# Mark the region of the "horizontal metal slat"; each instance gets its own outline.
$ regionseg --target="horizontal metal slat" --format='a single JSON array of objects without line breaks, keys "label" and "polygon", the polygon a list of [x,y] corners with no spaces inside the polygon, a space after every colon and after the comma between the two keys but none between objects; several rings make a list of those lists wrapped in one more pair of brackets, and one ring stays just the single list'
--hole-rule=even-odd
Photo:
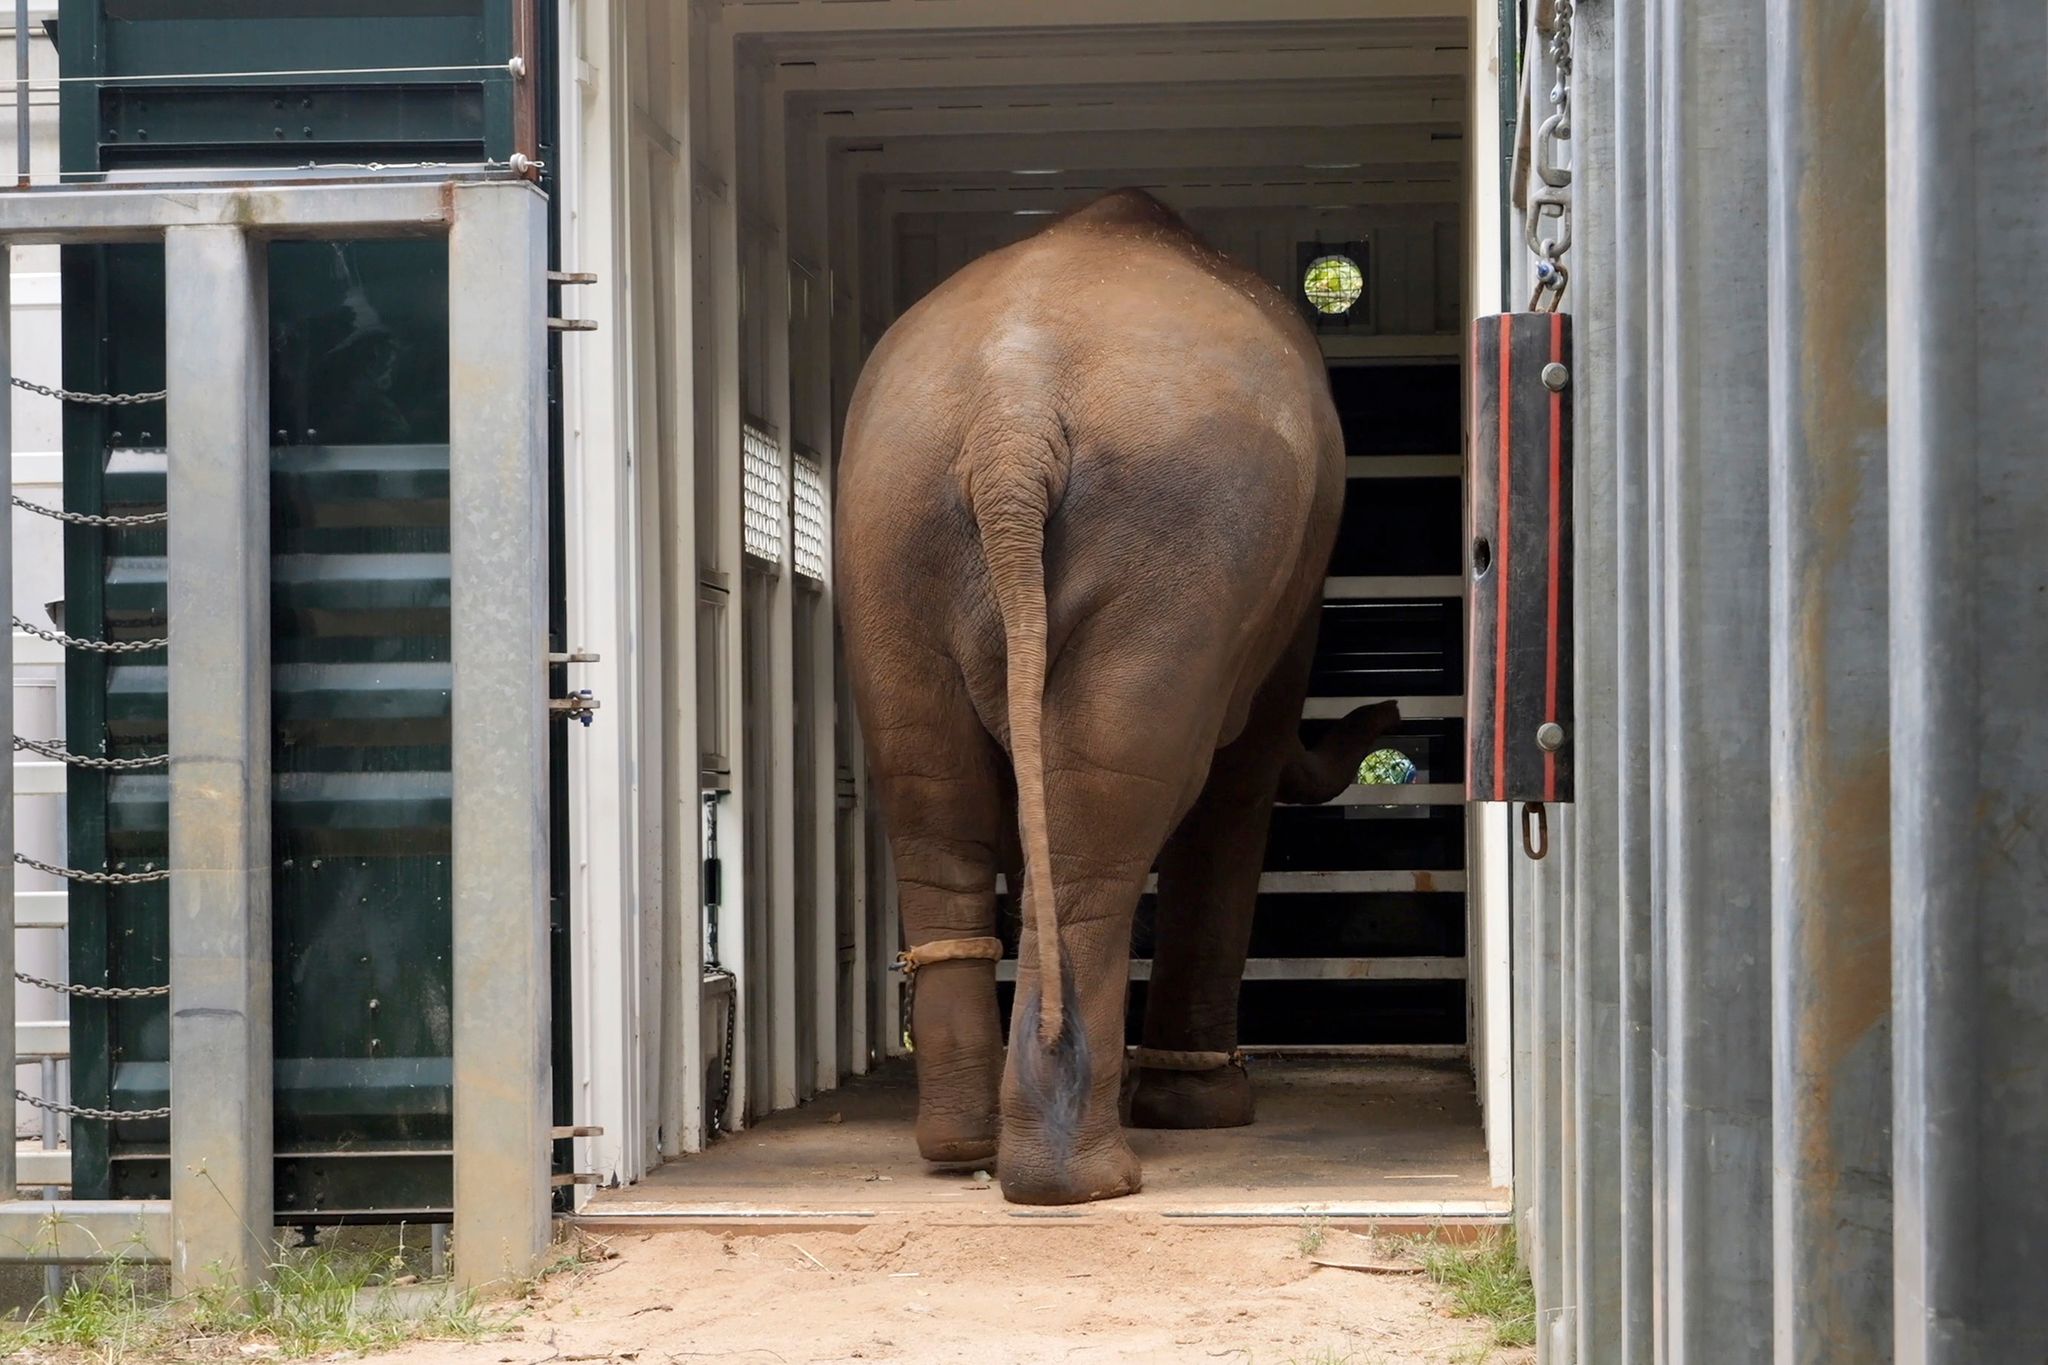
[{"label": "horizontal metal slat", "polygon": [[[1466,890],[1466,873],[1462,870],[1365,870],[1361,871],[1299,871],[1265,872],[1260,877],[1259,894],[1373,893],[1458,893]],[[1154,874],[1146,878],[1145,889],[1147,893],[1157,892],[1158,877]],[[995,888],[1000,892],[1007,890],[1007,877],[998,875]]]},{"label": "horizontal metal slat", "polygon": [[47,1149],[23,1146],[18,1148],[16,1154],[17,1174],[16,1183],[19,1188],[29,1188],[71,1185],[71,1152],[67,1149]]},{"label": "horizontal metal slat", "polygon": [[27,760],[17,759],[13,766],[14,790],[17,796],[45,795],[62,796],[66,791],[66,764],[52,760]]},{"label": "horizontal metal slat", "polygon": [[1347,789],[1331,802],[1320,804],[1345,806],[1454,806],[1466,804],[1465,789],[1462,784],[1449,783],[1394,785],[1355,785]]},{"label": "horizontal metal slat", "polygon": [[1400,456],[1352,456],[1347,458],[1347,478],[1358,479],[1461,477],[1464,471],[1464,457],[1460,455],[1404,455]]},{"label": "horizontal metal slat", "polygon": [[169,1263],[171,1243],[171,1207],[168,1200],[105,1200],[97,1201],[23,1201],[0,1204],[0,1264],[102,1263],[114,1260]]},{"label": "horizontal metal slat", "polygon": [[39,1060],[45,1058],[65,1058],[71,1056],[70,1025],[68,1020],[17,1020],[15,1052],[18,1060]]},{"label": "horizontal metal slat", "polygon": [[64,889],[44,891],[16,891],[14,895],[15,925],[17,929],[62,929],[68,927],[68,894]]},{"label": "horizontal metal slat", "polygon": [[[452,780],[448,772],[417,772],[279,773],[273,776],[274,819],[280,827],[292,831],[299,846],[307,851],[402,855],[445,845],[450,824]],[[118,856],[144,836],[159,836],[167,829],[168,778],[162,774],[117,777],[108,784],[108,831]]]},{"label": "horizontal metal slat", "polygon": [[[1460,980],[1467,976],[1466,959],[1460,957],[1361,957],[1343,958],[1248,958],[1242,979],[1248,981]],[[1133,958],[1129,964],[1133,981],[1150,980],[1152,960]],[[997,964],[997,980],[1014,981],[1016,974],[1016,961],[1007,959]]]},{"label": "horizontal metal slat", "polygon": [[1324,600],[1328,601],[1434,599],[1461,597],[1465,590],[1465,578],[1457,575],[1400,576],[1395,575],[1374,576],[1332,576],[1325,580]]},{"label": "horizontal metal slat", "polygon": [[[1404,696],[1396,698],[1403,721],[1450,719],[1463,719],[1466,713],[1465,697],[1459,696]],[[1359,707],[1373,704],[1385,698],[1365,696],[1325,696],[1307,698],[1304,703],[1303,719],[1340,719]]]}]

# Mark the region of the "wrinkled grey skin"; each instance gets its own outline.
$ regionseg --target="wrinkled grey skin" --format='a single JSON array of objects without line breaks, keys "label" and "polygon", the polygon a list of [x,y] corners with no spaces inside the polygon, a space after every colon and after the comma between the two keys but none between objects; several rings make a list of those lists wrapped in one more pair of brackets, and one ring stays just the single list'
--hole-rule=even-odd
[{"label": "wrinkled grey skin", "polygon": [[[914,998],[920,1152],[931,1161],[995,1161],[1007,1199],[1066,1204],[1136,1191],[1141,1174],[1118,1121],[1130,928],[1147,873],[1159,869],[1158,934],[1143,1041],[1166,1050],[1230,1051],[1256,888],[1274,799],[1325,801],[1347,786],[1370,742],[1397,718],[1391,702],[1360,710],[1306,751],[1298,734],[1324,578],[1344,494],[1344,451],[1319,348],[1303,321],[1270,285],[1203,244],[1149,195],[1122,190],[968,266],[904,315],[873,352],[849,410],[836,501],[836,588],[852,685],[898,877],[902,924],[909,945],[995,934],[995,876],[1022,874],[1025,914],[1010,1048],[1003,1049],[990,961],[945,961],[921,969]],[[1128,1106],[1137,1125],[1208,1128],[1251,1121],[1251,1084],[1241,1069],[1140,1073]]]}]

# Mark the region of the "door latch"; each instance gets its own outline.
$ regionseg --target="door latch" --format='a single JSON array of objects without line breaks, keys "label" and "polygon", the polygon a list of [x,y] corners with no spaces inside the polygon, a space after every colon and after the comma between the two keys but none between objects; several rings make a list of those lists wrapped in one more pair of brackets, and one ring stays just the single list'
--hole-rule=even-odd
[{"label": "door latch", "polygon": [[[551,714],[567,720],[577,721],[587,728],[593,723],[595,713],[600,704],[591,689],[576,689],[564,696],[550,698],[548,705]],[[600,662],[600,657],[597,653],[579,649],[566,652],[551,652],[545,657],[549,667]]]}]

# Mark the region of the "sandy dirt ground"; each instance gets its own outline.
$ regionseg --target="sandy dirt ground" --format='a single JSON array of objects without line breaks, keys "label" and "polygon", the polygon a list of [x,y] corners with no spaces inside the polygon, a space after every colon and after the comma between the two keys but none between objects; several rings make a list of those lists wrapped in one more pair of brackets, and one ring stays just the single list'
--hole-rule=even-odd
[{"label": "sandy dirt ground", "polygon": [[[1487,1350],[1488,1328],[1450,1316],[1443,1294],[1421,1275],[1372,1273],[1314,1265],[1303,1250],[1300,1228],[1190,1226],[1152,1217],[1100,1218],[1065,1226],[978,1225],[923,1217],[839,1232],[821,1231],[758,1236],[695,1230],[609,1237],[597,1257],[548,1281],[503,1337],[474,1343],[419,1343],[380,1359],[399,1365],[566,1365],[575,1362],[663,1365],[704,1360],[783,1365],[857,1361],[1023,1365],[1038,1362],[1243,1362],[1247,1365],[1441,1365],[1460,1362],[1518,1365],[1534,1359],[1527,1351]],[[1385,1258],[1363,1238],[1332,1229],[1317,1253],[1326,1258]]]}]

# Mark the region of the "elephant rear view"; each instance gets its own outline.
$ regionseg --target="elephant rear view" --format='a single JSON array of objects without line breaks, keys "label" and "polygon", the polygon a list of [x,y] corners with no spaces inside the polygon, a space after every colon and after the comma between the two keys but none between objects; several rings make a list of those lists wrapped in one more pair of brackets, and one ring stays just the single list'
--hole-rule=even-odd
[{"label": "elephant rear view", "polygon": [[[1006,1198],[1065,1204],[1136,1191],[1141,1176],[1118,1119],[1131,920],[1152,868],[1160,870],[1158,934],[1131,1119],[1147,1126],[1214,1127],[1251,1121],[1251,1084],[1236,1054],[1237,996],[1273,800],[1326,800],[1350,781],[1365,747],[1395,716],[1389,703],[1353,714],[1312,753],[1297,738],[1323,583],[1346,479],[1341,435],[1316,339],[1277,290],[1202,242],[1150,195],[1121,190],[962,270],[906,313],[880,342],[862,374],[846,423],[836,495],[836,591],[853,691],[894,860],[913,1000],[920,1152],[934,1162],[995,1162]],[[1007,1059],[995,1002],[996,876],[1021,877],[1024,929]]]}]

